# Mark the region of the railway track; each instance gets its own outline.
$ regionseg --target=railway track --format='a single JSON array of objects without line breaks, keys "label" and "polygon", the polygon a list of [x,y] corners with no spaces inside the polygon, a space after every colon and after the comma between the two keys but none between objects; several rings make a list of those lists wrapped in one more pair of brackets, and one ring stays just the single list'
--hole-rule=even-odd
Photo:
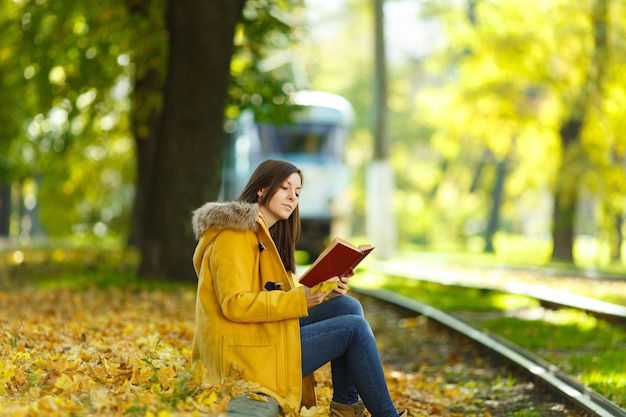
[{"label": "railway track", "polygon": [[[390,263],[375,260],[371,264],[371,270],[382,274],[441,284],[445,285],[479,289],[490,291],[496,291],[525,296],[536,299],[544,306],[552,308],[570,308],[584,311],[594,316],[606,319],[613,322],[626,323],[626,306],[606,302],[589,297],[571,293],[542,286],[525,284],[520,282],[506,280],[477,278],[472,277],[472,271],[463,273],[448,271],[441,268],[419,266],[394,262]],[[615,276],[603,277],[593,273],[592,279],[601,279],[615,280]],[[589,278],[578,273],[575,278],[585,279]],[[480,271],[474,275],[484,275],[484,271]],[[495,275],[499,272],[495,269]]]},{"label": "railway track", "polygon": [[[535,355],[500,338],[486,333],[472,326],[466,322],[452,315],[420,302],[390,291],[365,289],[353,287],[354,292],[398,307],[420,316],[424,316],[432,320],[493,353],[510,365],[521,370],[543,387],[551,391],[569,405],[571,410],[577,411],[567,415],[609,417],[626,417],[626,411],[614,403],[579,383],[555,367]],[[558,303],[562,305],[563,298],[558,298]],[[586,311],[590,304],[585,304]],[[608,312],[603,310],[603,315]]]}]

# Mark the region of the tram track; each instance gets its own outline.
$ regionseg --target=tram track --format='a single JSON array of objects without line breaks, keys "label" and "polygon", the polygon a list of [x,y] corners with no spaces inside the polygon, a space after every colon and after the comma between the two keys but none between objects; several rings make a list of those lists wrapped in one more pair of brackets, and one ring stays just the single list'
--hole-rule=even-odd
[{"label": "tram track", "polygon": [[[390,263],[379,261],[375,261],[370,264],[371,270],[377,273],[444,285],[500,292],[524,296],[538,300],[542,306],[549,308],[569,308],[583,311],[596,317],[605,319],[614,323],[626,324],[626,306],[607,302],[591,297],[537,285],[532,285],[514,281],[497,279],[492,276],[497,274],[497,270],[492,270],[490,278],[473,279],[471,271],[464,274],[449,271],[439,268],[398,263]],[[615,276],[605,277],[593,273],[593,279],[604,279],[615,280]],[[581,279],[591,279],[578,273],[574,278]],[[485,275],[480,270],[478,274]]]},{"label": "tram track", "polygon": [[512,344],[504,339],[485,332],[471,325],[459,318],[416,300],[385,290],[377,290],[357,288],[352,288],[355,292],[390,304],[428,318],[474,342],[483,348],[493,352],[507,362],[518,368],[537,381],[543,386],[562,398],[582,413],[578,415],[605,417],[626,417],[626,411],[614,403],[581,384],[554,366],[528,351]]}]

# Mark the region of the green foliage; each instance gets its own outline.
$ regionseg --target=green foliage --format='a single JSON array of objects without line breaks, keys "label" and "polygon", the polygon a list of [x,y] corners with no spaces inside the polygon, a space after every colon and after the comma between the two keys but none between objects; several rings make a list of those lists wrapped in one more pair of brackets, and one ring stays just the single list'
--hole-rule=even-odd
[{"label": "green foliage", "polygon": [[9,143],[7,152],[11,174],[4,179],[23,183],[35,180],[36,186],[30,193],[19,198],[35,198],[46,232],[53,236],[67,236],[73,233],[103,236],[107,234],[120,235],[127,225],[132,192],[133,142],[128,133],[128,95],[131,89],[132,67],[128,64],[130,51],[123,40],[128,36],[129,28],[124,1],[108,0],[94,4],[55,2],[10,2],[5,8],[4,23],[9,29],[3,33],[9,55],[1,62],[11,68],[0,77],[15,83],[6,90],[21,97],[20,105],[10,109],[11,118],[20,122],[19,127],[2,135]]},{"label": "green foliage", "polygon": [[[555,186],[579,187],[592,208],[579,213],[578,232],[595,235],[600,240],[615,241],[615,216],[624,211],[624,167],[625,143],[622,135],[624,118],[619,110],[626,94],[623,67],[625,2],[611,1],[607,25],[609,44],[602,84],[588,107],[580,146],[564,154],[560,141],[560,128],[577,105],[575,100],[582,89],[597,57],[593,47],[592,2],[550,1],[533,4],[515,1],[475,2],[475,9],[469,11],[467,2],[433,1],[424,3],[421,16],[415,16],[416,25],[435,23],[443,30],[432,55],[409,59],[388,61],[390,160],[396,175],[395,211],[398,221],[399,245],[417,244],[436,249],[475,250],[484,232],[491,207],[496,164],[505,158],[509,161],[501,213],[500,231],[527,238],[534,242],[545,239],[551,230],[552,192]],[[300,50],[311,57],[306,62],[313,87],[345,95],[355,106],[357,115],[348,161],[354,166],[356,217],[365,213],[363,167],[372,157],[371,121],[373,52],[370,3],[356,0],[347,3],[356,12],[347,18],[339,5],[319,17],[320,33],[313,33],[313,45],[303,45]],[[317,59],[320,50],[327,59]],[[391,31],[395,22],[387,21]]]},{"label": "green foliage", "polygon": [[226,109],[226,115],[231,118],[236,118],[242,109],[253,108],[257,118],[262,121],[287,122],[291,113],[286,106],[280,106],[287,102],[288,95],[296,90],[295,69],[296,64],[288,51],[302,36],[301,24],[303,5],[301,1],[276,0],[272,1],[247,0],[245,4],[241,23],[238,26],[235,38],[235,50],[231,64],[232,81],[229,90],[229,103]]},{"label": "green foliage", "polygon": [[[166,0],[139,3],[114,0],[83,2],[18,0],[8,2],[0,12],[2,47],[0,51],[0,85],[4,96],[0,103],[0,183],[13,183],[22,193],[16,199],[21,205],[26,198],[35,201],[45,233],[52,237],[74,237],[78,239],[113,238],[123,242],[128,232],[135,189],[137,159],[136,140],[151,140],[154,128],[154,118],[162,109],[162,86],[167,72],[168,38],[164,22]],[[265,115],[290,92],[283,73],[259,71],[259,62],[294,43],[301,1],[247,1],[236,40],[237,52],[232,66],[233,80],[231,91],[231,113],[236,113],[239,107],[258,106]],[[12,235],[20,234],[20,220],[15,220]]]},{"label": "green foliage", "polygon": [[[598,64],[598,50],[594,50],[590,3],[570,2],[542,2],[540,8],[513,1],[494,4],[477,1],[473,14],[452,2],[432,3],[431,15],[442,18],[449,41],[448,46],[426,64],[432,74],[446,74],[443,85],[427,88],[420,96],[420,119],[434,130],[430,145],[447,161],[456,161],[471,168],[472,160],[464,163],[464,155],[471,155],[472,148],[487,149],[497,158],[508,156],[514,162],[506,184],[506,201],[512,202],[503,206],[503,221],[509,219],[514,231],[526,234],[536,233],[518,220],[524,217],[523,212],[536,213],[539,207],[529,206],[526,197],[532,192],[535,201],[541,201],[543,192],[553,187],[578,188],[601,201],[618,201],[606,212],[621,213],[624,208],[620,192],[612,193],[604,182],[610,178],[624,178],[624,143],[608,125],[623,123],[622,116],[612,118],[599,109],[624,95],[623,88],[615,89],[608,80],[623,79],[623,71],[616,71],[613,65],[621,60],[622,42],[611,43],[606,53],[608,63],[597,95],[593,96],[585,121],[581,148],[569,148],[567,154],[561,150],[559,129],[577,108],[578,93],[587,88],[588,76]],[[617,39],[624,29],[623,21],[616,17],[623,14],[624,2],[610,2],[612,19],[605,27]],[[613,234],[615,229],[598,215],[589,230],[593,233]],[[477,211],[474,218],[480,220],[480,213],[489,203],[488,195],[476,196]],[[460,201],[474,201],[456,175],[453,179],[460,189]],[[459,204],[440,210],[443,216],[454,219]],[[621,174],[604,175],[614,170]],[[585,219],[582,212],[579,224]]]},{"label": "green foliage", "polygon": [[[531,5],[519,1],[479,2],[471,13],[464,2],[443,1],[425,2],[417,25],[428,19],[442,27],[442,40],[432,55],[389,62],[389,112],[390,158],[396,177],[395,210],[401,247],[412,245],[449,250],[481,250],[486,219],[491,208],[496,163],[505,158],[510,161],[501,213],[500,234],[545,242],[551,227],[551,194],[554,187],[582,188],[586,203],[578,221],[579,231],[592,235],[605,246],[616,242],[615,219],[626,207],[626,149],[624,107],[626,103],[626,82],[624,74],[626,3],[609,0],[608,49],[601,57],[593,50],[592,2],[551,0]],[[122,240],[127,233],[134,190],[137,141],[151,137],[150,117],[162,109],[161,87],[167,70],[167,35],[163,19],[166,0],[152,1],[144,8],[119,0],[81,3],[77,2],[20,0],[8,2],[0,12],[1,45],[0,54],[0,182],[12,182],[34,192],[19,199],[35,197],[45,232],[53,236],[77,235],[82,239],[112,237]],[[248,0],[236,34],[227,116],[236,117],[242,108],[253,107],[260,119],[287,120],[290,113],[282,105],[291,91],[300,87],[330,91],[346,96],[357,110],[353,134],[347,155],[354,172],[355,233],[362,233],[365,214],[364,168],[372,156],[372,83],[373,61],[371,4],[363,0],[352,0],[337,4],[310,22],[305,21],[303,1]],[[585,123],[578,146],[563,152],[558,131],[568,116],[585,110]],[[585,109],[576,99],[600,57],[604,65],[599,85]],[[153,88],[136,97],[135,83],[149,80]]]}]

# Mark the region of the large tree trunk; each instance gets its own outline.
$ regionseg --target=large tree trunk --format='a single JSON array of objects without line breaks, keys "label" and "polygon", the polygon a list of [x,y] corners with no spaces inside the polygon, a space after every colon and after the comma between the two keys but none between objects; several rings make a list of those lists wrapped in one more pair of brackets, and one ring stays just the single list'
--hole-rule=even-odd
[{"label": "large tree trunk", "polygon": [[195,243],[190,224],[192,211],[205,202],[216,198],[219,192],[223,131],[223,110],[226,102],[235,27],[240,18],[245,0],[170,0],[166,16],[169,35],[169,65],[164,90],[163,112],[156,139],[151,179],[148,189],[143,227],[142,258],[139,274],[144,278],[163,277],[178,281],[195,280],[191,259]]}]

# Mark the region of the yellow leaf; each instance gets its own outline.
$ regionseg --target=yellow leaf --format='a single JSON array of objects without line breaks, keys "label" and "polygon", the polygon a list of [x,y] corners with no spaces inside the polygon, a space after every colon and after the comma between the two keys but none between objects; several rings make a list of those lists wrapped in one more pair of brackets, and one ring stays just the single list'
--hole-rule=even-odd
[{"label": "yellow leaf", "polygon": [[310,408],[302,407],[300,414],[303,417],[320,417],[327,414],[324,414],[324,407],[316,406],[314,406]]},{"label": "yellow leaf", "polygon": [[335,289],[337,288],[341,288],[349,291],[349,287],[345,284],[340,281],[324,281],[317,284],[311,288],[311,292],[314,293],[319,291],[324,292],[330,292]]},{"label": "yellow leaf", "polygon": [[253,400],[261,402],[268,402],[268,398],[266,396],[260,395],[256,393],[252,392],[250,392],[249,394],[248,392],[248,397]]},{"label": "yellow leaf", "polygon": [[39,408],[44,411],[55,411],[59,410],[57,402],[58,400],[54,397],[50,395],[46,395],[48,396],[43,397],[38,403]]},{"label": "yellow leaf", "polygon": [[208,396],[206,392],[201,393],[198,397],[198,402],[202,404],[209,405],[213,404],[217,401],[218,397],[217,393],[215,391],[211,391],[209,395]]},{"label": "yellow leaf", "polygon": [[61,376],[57,378],[54,384],[55,387],[62,390],[67,391],[71,390],[74,384],[74,382],[71,377],[70,377],[66,374],[61,374]]},{"label": "yellow leaf", "polygon": [[41,391],[39,387],[30,387],[28,391],[29,396],[34,399],[37,399],[41,397]]}]

